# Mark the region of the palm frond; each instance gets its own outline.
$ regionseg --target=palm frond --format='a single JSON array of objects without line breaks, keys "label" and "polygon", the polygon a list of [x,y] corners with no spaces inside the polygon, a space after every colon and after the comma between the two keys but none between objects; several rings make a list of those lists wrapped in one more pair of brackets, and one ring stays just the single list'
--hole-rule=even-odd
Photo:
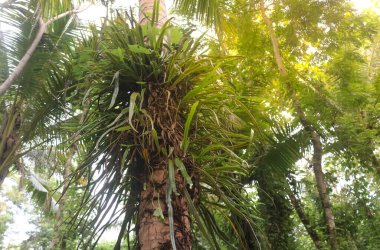
[{"label": "palm frond", "polygon": [[194,14],[196,19],[207,24],[207,25],[211,25],[217,23],[221,17],[220,12],[226,4],[226,2],[222,0],[175,0],[174,3],[175,7],[180,11],[180,13],[188,16]]}]

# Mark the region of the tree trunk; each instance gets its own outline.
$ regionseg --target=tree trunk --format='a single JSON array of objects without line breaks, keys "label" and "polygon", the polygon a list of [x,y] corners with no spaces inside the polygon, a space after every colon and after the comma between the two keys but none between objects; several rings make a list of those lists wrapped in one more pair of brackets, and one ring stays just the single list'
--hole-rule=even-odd
[{"label": "tree trunk", "polygon": [[[186,188],[186,182],[180,173],[176,169],[174,175],[175,183],[178,194],[171,194],[171,197],[167,197],[168,191],[168,167],[169,157],[161,156],[154,156],[153,151],[146,160],[144,169],[140,180],[144,187],[140,194],[140,199],[138,211],[137,226],[138,248],[142,250],[159,250],[176,249],[185,250],[192,249],[191,238],[191,228],[188,204],[184,195],[183,195]],[[175,116],[176,126],[171,126],[172,121],[169,113],[174,114],[172,109],[177,107],[178,103],[168,105],[170,101],[170,91],[160,88],[155,89],[149,89],[149,92],[154,91],[155,98],[148,99],[147,106],[148,113],[163,117],[154,118],[154,124],[157,130],[158,134],[175,133],[183,130],[183,126],[179,126],[181,118]],[[152,21],[156,27],[162,27],[167,20],[166,8],[164,0],[159,1],[158,15],[153,14],[154,10],[154,0],[139,0],[140,10],[140,24],[147,24]],[[181,153],[177,151],[180,147],[180,142],[172,136],[167,135],[162,137],[168,138],[168,141],[162,141],[161,147],[169,149],[169,145],[175,148],[174,155],[181,156]],[[165,113],[160,112],[165,105],[168,107]],[[171,229],[170,225],[171,217],[173,227],[171,236]],[[170,128],[171,132],[166,128]]]},{"label": "tree trunk", "polygon": [[[167,164],[160,166],[160,165],[153,167],[153,171],[147,171],[145,183],[145,190],[142,191],[140,195],[140,202],[138,218],[138,232],[139,248],[142,250],[163,250],[172,249],[172,245],[170,237],[169,219],[168,212],[168,207],[166,203],[167,175]],[[172,204],[173,208],[174,230],[175,243],[177,249],[191,249],[190,224],[189,212],[186,199],[183,195],[178,195],[172,194],[173,199]],[[178,171],[176,171],[175,176],[176,184],[178,192],[181,194],[185,188],[186,184],[184,179]]]},{"label": "tree trunk", "polygon": [[280,73],[285,79],[285,83],[293,102],[293,106],[300,121],[306,132],[308,133],[313,146],[313,169],[316,180],[316,183],[323,209],[327,229],[331,247],[334,250],[339,248],[336,235],[335,223],[330,201],[329,195],[327,191],[327,184],[324,178],[322,167],[322,158],[323,150],[321,141],[319,136],[312,124],[307,118],[293,86],[290,81],[287,71],[283,63],[277,38],[273,29],[271,20],[266,16],[264,2],[263,0],[260,0],[260,9],[264,23],[266,24],[272,43],[275,59]]},{"label": "tree trunk", "polygon": [[329,195],[327,189],[327,184],[324,178],[324,175],[322,169],[322,156],[323,152],[322,145],[319,135],[315,131],[311,131],[313,147],[314,151],[313,156],[313,169],[315,176],[317,187],[322,204],[324,210],[324,214],[330,241],[332,249],[338,249],[338,243],[336,237],[335,221],[334,218],[330,200]]}]

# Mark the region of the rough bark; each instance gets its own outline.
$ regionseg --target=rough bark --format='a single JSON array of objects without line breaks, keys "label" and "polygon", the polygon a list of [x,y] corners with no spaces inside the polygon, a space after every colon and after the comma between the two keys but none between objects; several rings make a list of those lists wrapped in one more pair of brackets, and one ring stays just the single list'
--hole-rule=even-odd
[{"label": "rough bark", "polygon": [[[187,171],[192,177],[194,163],[184,155],[180,145],[183,140],[183,132],[184,122],[177,112],[178,103],[183,95],[175,90],[171,92],[163,87],[154,85],[148,87],[146,92],[148,96],[146,105],[147,113],[152,114],[154,126],[161,137],[157,140],[161,148],[172,149],[171,157],[161,153],[152,147],[150,153],[145,156],[142,153],[141,157],[145,160],[145,165],[140,182],[144,184],[145,188],[141,192],[138,213],[137,229],[138,235],[139,248],[144,250],[151,249],[173,249],[173,243],[177,249],[192,249],[190,227],[189,208],[184,195],[186,187],[186,182],[178,170],[173,168],[174,174],[173,180],[176,186],[177,194],[173,194],[169,197],[167,197],[170,178],[168,176],[168,169],[169,161],[173,160],[173,156],[181,160],[188,167]],[[171,237],[169,220],[173,219],[173,233],[174,239],[169,238]]]},{"label": "rough bark", "polygon": [[[168,157],[152,152],[149,156],[143,157],[146,162],[141,178],[140,182],[144,184],[144,188],[141,192],[139,197],[140,199],[138,211],[137,226],[138,248],[142,250],[146,250],[173,249],[173,242],[175,244],[175,248],[187,250],[192,248],[191,239],[189,210],[184,193],[186,186],[186,182],[177,169],[174,174],[176,187],[178,194],[171,194],[171,203],[167,203],[168,172]],[[183,122],[176,111],[178,105],[179,97],[175,91],[172,93],[165,88],[150,86],[146,92],[149,92],[146,107],[149,114],[152,114],[154,125],[161,137],[159,140],[160,147],[166,148],[173,147],[174,149],[173,155],[179,156],[186,165],[185,157],[182,153],[181,146],[183,126]],[[147,24],[152,20],[154,5],[154,0],[139,0],[140,8],[140,24]],[[156,27],[161,27],[167,20],[166,8],[164,0],[159,0],[158,18],[153,22]],[[173,232],[175,240],[172,242],[171,238],[169,218],[173,218]],[[172,217],[170,214],[169,205],[172,205]]]},{"label": "rough bark", "polygon": [[313,146],[313,169],[316,181],[316,183],[322,205],[331,248],[335,250],[339,248],[336,236],[336,231],[335,222],[331,206],[329,195],[327,191],[327,182],[325,181],[322,169],[322,162],[323,148],[320,137],[315,129],[309,121],[303,109],[293,86],[288,78],[288,73],[283,63],[280,52],[278,40],[273,29],[271,20],[266,15],[264,1],[260,0],[260,9],[264,23],[266,24],[271,40],[275,58],[281,76],[285,78],[285,84],[290,94],[290,98],[292,99],[293,106],[300,121],[306,132],[308,133]]},{"label": "rough bark", "polygon": [[[163,250],[172,249],[170,234],[168,214],[168,207],[166,203],[167,175],[166,164],[159,166],[155,166],[151,172],[146,177],[148,178],[145,180],[146,188],[140,193],[140,202],[138,220],[139,231],[138,229],[139,248],[142,250]],[[177,249],[191,249],[190,224],[189,212],[186,199],[183,195],[177,195],[173,194],[172,199],[175,241]],[[185,188],[185,181],[177,170],[175,176],[178,192],[181,194]],[[155,211],[160,209],[162,210],[163,218],[153,214]]]}]

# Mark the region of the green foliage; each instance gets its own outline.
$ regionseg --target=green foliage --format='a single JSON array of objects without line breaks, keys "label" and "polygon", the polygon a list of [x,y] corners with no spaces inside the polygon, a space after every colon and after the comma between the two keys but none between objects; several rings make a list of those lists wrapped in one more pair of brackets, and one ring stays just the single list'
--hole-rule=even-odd
[{"label": "green foliage", "polygon": [[[18,157],[41,144],[45,149],[55,145],[52,155],[55,164],[35,161],[36,176],[63,176],[62,167],[67,161],[67,148],[76,147],[71,174],[65,181],[52,180],[41,184],[43,192],[31,178],[28,188],[41,202],[52,196],[57,201],[63,192],[62,185],[68,184],[64,221],[58,229],[48,216],[33,240],[23,243],[25,248],[46,248],[54,230],[69,242],[68,247],[106,249],[113,248],[113,244],[97,242],[107,228],[121,224],[119,238],[125,247],[136,247],[136,233],[132,227],[138,223],[139,194],[150,185],[144,177],[152,166],[161,164],[165,170],[166,191],[162,198],[166,206],[156,208],[152,215],[168,221],[173,250],[175,241],[174,220],[177,216],[173,201],[178,197],[185,198],[191,214],[193,249],[314,249],[314,244],[288,195],[295,191],[311,227],[319,236],[323,248],[328,241],[323,212],[312,171],[312,146],[288,93],[293,92],[298,99],[307,119],[322,139],[324,154],[323,169],[333,207],[340,249],[378,249],[380,245],[378,188],[379,174],[380,86],[379,15],[371,12],[356,13],[349,1],[289,0],[275,1],[265,10],[273,22],[274,32],[279,41],[280,54],[289,73],[287,81],[292,83],[294,90],[290,90],[278,72],[271,40],[260,13],[258,1],[179,0],[174,3],[179,12],[215,28],[218,39],[191,38],[191,31],[173,26],[169,21],[161,28],[138,24],[133,17],[119,13],[100,29],[93,26],[76,43],[72,38],[73,19],[63,19],[53,25],[43,39],[26,70],[8,94],[1,97],[0,104],[10,115],[16,107],[23,115],[21,130],[24,146],[17,149]],[[30,43],[36,18],[33,11],[39,2],[44,20],[72,7],[70,1],[58,1],[56,6],[51,1],[18,1],[0,14],[2,18],[18,28],[20,32],[0,38],[0,81],[5,78]],[[183,178],[185,189],[178,185],[178,177]],[[208,55],[202,54],[204,44],[209,48]],[[54,185],[61,185],[56,192],[51,191]],[[50,155],[43,154],[41,158],[51,159]],[[17,195],[13,199],[21,203]]]},{"label": "green foliage", "polygon": [[[280,52],[307,116],[324,139],[326,155],[331,154],[344,161],[344,165],[328,166],[325,175],[329,183],[335,187],[350,184],[337,181],[337,174],[355,169],[361,173],[366,172],[362,167],[371,169],[375,173],[377,162],[375,148],[378,148],[378,133],[377,112],[374,108],[377,104],[377,84],[372,74],[377,71],[367,65],[376,58],[368,62],[368,53],[372,54],[377,42],[372,45],[378,31],[379,16],[373,13],[356,13],[347,1],[303,1],[291,0],[273,3],[267,10],[273,23],[275,34],[279,41]],[[224,39],[211,47],[217,51],[223,44],[231,55],[241,54],[243,59],[236,64],[238,79],[246,82],[245,89],[255,89],[266,105],[272,124],[277,122],[281,130],[285,126],[283,113],[290,116],[287,122],[295,123],[288,133],[284,133],[286,138],[298,132],[296,114],[291,108],[291,100],[285,99],[289,90],[284,88],[273,58],[272,45],[260,13],[258,4],[252,1],[240,1],[224,12],[232,23],[232,29],[224,29]],[[284,184],[279,184],[302,156],[309,159],[310,155],[308,143],[304,136],[300,136],[293,140],[285,139],[283,145],[271,144],[260,150],[269,153],[262,160],[253,153],[251,157],[256,164],[263,164],[262,176],[258,180],[262,182],[270,178],[267,194],[268,199],[262,206],[267,208],[280,199],[286,204],[286,196],[283,192]],[[300,189],[305,210],[311,221],[315,223],[316,230],[324,234],[322,209],[318,202],[314,181],[309,171],[303,165],[301,169],[297,169],[297,176],[308,176],[299,181]],[[353,248],[350,236],[340,229],[355,225],[354,219],[340,212],[346,210],[336,205],[333,210],[338,213],[340,218],[336,217],[340,239],[343,248]],[[289,205],[282,206],[278,205],[266,211],[262,216],[272,218],[266,220],[261,226],[284,222],[288,217],[288,227],[294,227],[289,219],[290,212],[284,215]],[[275,236],[272,240],[279,244],[285,244],[280,248],[293,247],[286,239]],[[333,188],[330,192],[333,197],[333,204],[338,202],[339,198],[347,199]],[[275,220],[272,215],[279,211],[284,213]],[[294,234],[298,242],[301,236]],[[348,217],[341,223],[339,219]]]},{"label": "green foliage", "polygon": [[40,248],[45,249],[49,247],[52,238],[54,233],[53,225],[52,221],[48,218],[41,217],[35,222],[37,226],[38,224],[38,229],[36,232],[32,232],[27,240],[23,241],[20,245],[20,249],[36,249]]},{"label": "green foliage", "polygon": [[[228,210],[242,220],[253,221],[252,208],[236,190],[243,188],[239,180],[247,170],[246,162],[235,153],[247,146],[250,141],[250,136],[240,135],[239,131],[259,130],[249,109],[241,111],[237,107],[244,104],[235,95],[235,90],[225,74],[220,73],[219,65],[227,63],[223,61],[212,63],[211,59],[197,53],[200,42],[191,38],[189,32],[185,31],[178,43],[166,45],[163,41],[167,34],[179,30],[168,22],[159,30],[137,25],[132,18],[128,24],[120,17],[108,24],[101,35],[94,27],[91,35],[80,45],[68,66],[72,85],[69,89],[75,89],[68,98],[72,105],[80,107],[84,103],[89,103],[88,112],[81,127],[80,143],[84,150],[83,161],[73,174],[73,178],[84,177],[88,179],[80,205],[82,209],[72,218],[78,220],[77,228],[82,231],[90,230],[88,237],[78,244],[85,245],[95,244],[106,227],[113,224],[122,213],[128,213],[127,222],[130,226],[134,222],[137,210],[137,198],[142,187],[135,179],[146,171],[140,167],[160,159],[167,161],[168,173],[168,189],[166,195],[170,222],[173,215],[170,197],[178,192],[174,178],[174,168],[178,168],[188,183],[193,184],[191,188],[202,188],[202,194],[196,202],[203,204],[203,212],[199,215],[198,206],[193,206],[192,213],[203,234],[210,244],[217,246],[221,242],[215,238],[221,235],[218,224],[209,227],[206,222],[213,220],[213,211],[227,215]],[[128,203],[129,209],[113,209]],[[162,211],[156,209],[156,216],[163,217]],[[252,122],[245,122],[243,117],[251,117]],[[233,227],[234,221],[230,219],[228,227]],[[242,236],[237,244],[245,244]],[[110,216],[104,221],[105,210]],[[222,203],[216,204],[214,199],[221,199]],[[228,237],[224,236],[220,239],[228,242]],[[237,235],[243,233],[235,230],[233,234]],[[194,179],[194,174],[199,175],[198,179]],[[176,132],[167,134],[171,129]],[[209,91],[215,88],[219,91]],[[188,204],[194,202],[188,199]],[[95,195],[93,190],[98,190]]]}]

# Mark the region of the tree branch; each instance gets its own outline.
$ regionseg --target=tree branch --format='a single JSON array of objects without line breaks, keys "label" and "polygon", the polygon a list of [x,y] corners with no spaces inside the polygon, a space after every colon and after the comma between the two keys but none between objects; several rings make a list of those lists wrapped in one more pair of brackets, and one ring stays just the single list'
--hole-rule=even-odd
[{"label": "tree branch", "polygon": [[12,74],[10,74],[8,78],[0,85],[0,96],[4,94],[18,78],[21,74],[25,68],[31,57],[35,51],[42,38],[43,34],[46,32],[48,25],[52,24],[52,23],[69,15],[75,14],[80,12],[84,10],[86,8],[76,8],[76,9],[69,11],[63,13],[45,22],[44,22],[40,16],[39,21],[39,28],[37,33],[32,43],[26,52],[17,65]]}]

